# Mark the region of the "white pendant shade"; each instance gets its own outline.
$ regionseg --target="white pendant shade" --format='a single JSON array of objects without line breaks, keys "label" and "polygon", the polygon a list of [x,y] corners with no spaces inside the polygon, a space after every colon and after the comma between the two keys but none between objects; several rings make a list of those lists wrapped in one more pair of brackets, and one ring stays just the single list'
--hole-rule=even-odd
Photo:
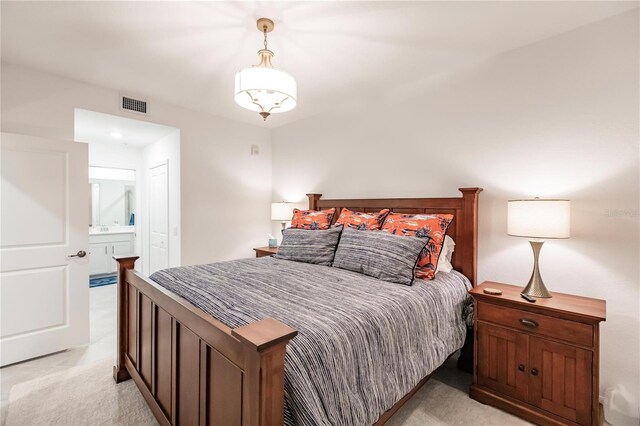
[{"label": "white pendant shade", "polygon": [[546,239],[553,238],[570,238],[570,200],[562,200],[533,199],[531,200],[510,200],[508,203],[508,235],[515,236]]},{"label": "white pendant shade", "polygon": [[295,79],[289,74],[275,68],[260,66],[246,68],[236,73],[235,80],[235,102],[242,107],[253,111],[260,112],[276,113],[289,111],[295,108],[297,101],[297,85]]},{"label": "white pendant shade", "polygon": [[274,53],[268,49],[267,40],[267,33],[273,30],[274,22],[267,18],[260,18],[257,22],[257,27],[264,35],[264,49],[257,51],[260,61],[258,65],[245,68],[235,74],[235,82],[234,100],[240,106],[246,109],[257,112],[266,121],[270,114],[289,111],[295,108],[297,103],[297,85],[295,79],[289,74],[273,67],[272,60]]}]

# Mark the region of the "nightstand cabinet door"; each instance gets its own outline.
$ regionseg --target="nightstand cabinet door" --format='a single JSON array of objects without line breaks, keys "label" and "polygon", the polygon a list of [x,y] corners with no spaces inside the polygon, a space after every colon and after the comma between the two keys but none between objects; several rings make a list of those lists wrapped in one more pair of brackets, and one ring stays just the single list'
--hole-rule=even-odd
[{"label": "nightstand cabinet door", "polygon": [[529,373],[530,377],[529,400],[531,404],[569,420],[584,425],[591,424],[591,408],[592,358],[592,352],[580,348],[535,337],[530,337],[529,343],[530,353],[530,364]]},{"label": "nightstand cabinet door", "polygon": [[512,330],[484,323],[477,323],[478,337],[478,372],[477,376],[478,384],[506,395],[522,400],[527,400],[528,382],[528,335]]}]

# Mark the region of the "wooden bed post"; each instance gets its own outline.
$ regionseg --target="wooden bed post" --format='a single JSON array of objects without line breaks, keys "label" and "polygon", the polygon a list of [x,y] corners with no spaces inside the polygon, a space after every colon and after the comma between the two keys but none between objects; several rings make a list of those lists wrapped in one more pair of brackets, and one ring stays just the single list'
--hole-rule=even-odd
[{"label": "wooden bed post", "polygon": [[463,213],[465,218],[463,231],[465,241],[470,242],[461,247],[463,250],[462,256],[463,262],[463,269],[474,287],[477,283],[477,256],[478,246],[477,248],[478,236],[477,232],[478,226],[478,199],[479,193],[484,189],[475,187],[473,188],[459,188],[463,195]]},{"label": "wooden bed post", "polygon": [[309,209],[312,210],[318,210],[318,202],[322,195],[323,194],[319,194],[311,193],[310,194],[306,194],[308,198],[309,204]]},{"label": "wooden bed post", "polygon": [[298,334],[297,331],[282,323],[271,318],[267,318],[232,330],[231,334],[244,344],[247,356],[247,364],[245,368],[245,384],[243,394],[243,418],[247,420],[246,424],[257,425],[281,425],[284,421],[284,364],[287,342]]},{"label": "wooden bed post", "polygon": [[116,364],[113,369],[113,376],[116,384],[131,378],[130,374],[125,367],[125,358],[127,339],[127,325],[128,315],[126,314],[128,309],[128,291],[126,280],[127,271],[133,269],[136,261],[140,256],[121,255],[123,256],[112,256],[118,262],[117,302],[117,316],[118,320],[117,331],[117,355]]}]

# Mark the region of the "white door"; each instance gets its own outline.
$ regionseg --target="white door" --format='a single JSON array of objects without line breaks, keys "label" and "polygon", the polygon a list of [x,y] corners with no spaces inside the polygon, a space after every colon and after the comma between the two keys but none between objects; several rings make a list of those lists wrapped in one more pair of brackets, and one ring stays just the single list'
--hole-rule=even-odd
[{"label": "white door", "polygon": [[150,274],[156,271],[169,267],[169,249],[168,184],[168,165],[166,162],[157,166],[150,168],[149,193],[150,198],[149,207],[149,224],[150,230],[149,235],[150,239],[149,243],[150,249]]},{"label": "white door", "polygon": [[0,285],[0,365],[5,365],[69,348],[89,342],[89,290],[88,281],[89,257],[68,257],[88,250],[88,152],[86,144],[73,142],[43,139],[29,136],[2,133],[0,141],[1,154]]}]

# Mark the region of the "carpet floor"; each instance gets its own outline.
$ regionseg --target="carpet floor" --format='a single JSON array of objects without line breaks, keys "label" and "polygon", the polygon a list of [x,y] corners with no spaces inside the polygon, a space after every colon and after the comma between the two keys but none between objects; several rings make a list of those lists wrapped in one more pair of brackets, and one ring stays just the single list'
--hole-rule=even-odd
[{"label": "carpet floor", "polygon": [[[129,380],[116,385],[111,377],[112,360],[105,360],[85,366],[76,367],[13,386],[10,393],[6,426],[49,425],[63,426],[72,425],[156,425],[157,423],[133,381]],[[455,363],[447,363],[438,372],[387,424],[388,426],[461,425],[528,425],[527,422],[496,409],[471,400],[465,391],[458,388],[459,383],[468,386],[467,375],[455,370]],[[443,383],[452,379],[458,383]]]},{"label": "carpet floor", "polygon": [[10,393],[8,410],[6,422],[6,426],[47,425],[153,425],[157,423],[134,382],[130,380],[116,385],[111,375],[113,362],[109,359],[87,366],[75,367],[61,373],[57,373],[13,386]]}]

